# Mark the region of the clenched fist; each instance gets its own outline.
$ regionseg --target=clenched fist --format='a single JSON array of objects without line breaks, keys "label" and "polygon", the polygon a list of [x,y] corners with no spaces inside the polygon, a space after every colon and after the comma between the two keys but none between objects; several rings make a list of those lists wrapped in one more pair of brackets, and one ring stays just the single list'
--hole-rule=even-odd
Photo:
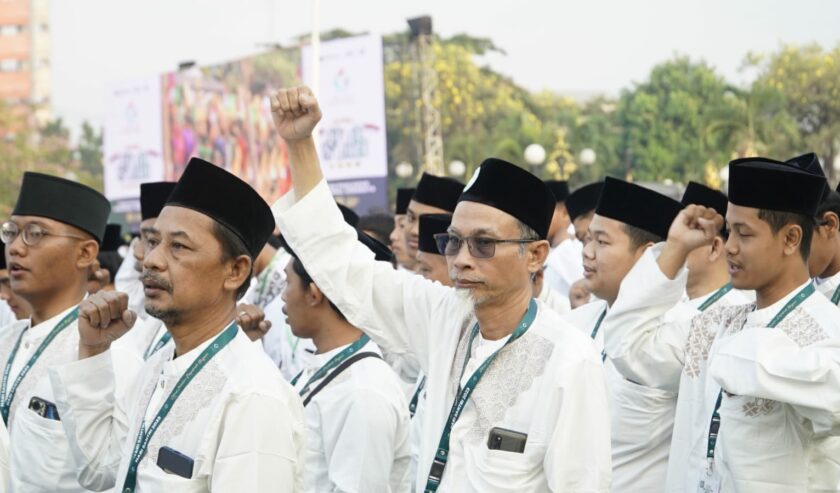
[{"label": "clenched fist", "polygon": [[287,141],[294,141],[304,139],[311,136],[314,128],[320,120],[322,115],[317,101],[311,90],[306,85],[293,88],[282,89],[270,98],[273,117],[276,129],[281,137]]},{"label": "clenched fist", "polygon": [[249,338],[253,341],[260,339],[269,331],[272,325],[270,321],[265,320],[265,313],[257,306],[244,303],[240,303],[237,307],[237,313],[236,322]]},{"label": "clenched fist", "polygon": [[713,209],[698,205],[688,205],[677,216],[669,229],[667,242],[679,245],[686,253],[695,249],[712,243],[724,224],[724,218]]},{"label": "clenched fist", "polygon": [[128,309],[128,296],[124,293],[113,291],[101,291],[90,296],[80,304],[78,326],[80,336],[79,349],[79,355],[80,359],[97,355],[107,350],[113,342],[133,327],[137,317],[136,313]]}]

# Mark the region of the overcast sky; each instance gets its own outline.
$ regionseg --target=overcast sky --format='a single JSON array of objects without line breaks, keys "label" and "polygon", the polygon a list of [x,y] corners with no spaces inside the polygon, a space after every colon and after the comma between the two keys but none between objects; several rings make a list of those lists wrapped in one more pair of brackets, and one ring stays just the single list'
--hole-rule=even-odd
[{"label": "overcast sky", "polygon": [[[489,64],[529,89],[549,89],[577,94],[600,92],[614,93],[645,77],[652,66],[678,53],[707,61],[733,82],[744,82],[749,76],[737,70],[747,51],[773,51],[783,43],[817,43],[833,48],[840,40],[840,2],[829,0],[488,0],[321,0],[321,31],[340,27],[355,32],[391,33],[406,28],[405,18],[428,14],[432,16],[435,30],[445,36],[462,32],[490,38],[508,54],[488,58]],[[56,0],[51,3],[53,55],[53,103],[56,116],[62,116],[75,131],[83,119],[102,125],[106,82],[173,70],[181,60],[194,60],[201,64],[212,64],[254,53],[268,40],[288,44],[293,36],[310,31],[312,20],[312,0],[293,2],[286,0]]]}]

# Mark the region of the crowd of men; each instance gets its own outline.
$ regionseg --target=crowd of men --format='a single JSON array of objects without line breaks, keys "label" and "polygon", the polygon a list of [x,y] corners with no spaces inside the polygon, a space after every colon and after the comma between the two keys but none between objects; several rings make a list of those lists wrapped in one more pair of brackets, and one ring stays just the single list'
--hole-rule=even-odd
[{"label": "crowd of men", "polygon": [[107,224],[111,206],[99,192],[70,180],[29,172],[24,175],[13,212],[0,228],[4,252],[0,266],[0,492],[567,492],[804,493],[840,492],[840,193],[830,188],[814,153],[783,161],[754,156],[730,162],[728,194],[691,182],[680,200],[611,176],[571,191],[565,182],[545,182],[512,163],[491,157],[482,162],[468,183],[424,173],[414,188],[398,190],[392,229],[336,203],[322,174],[312,134],[322,115],[317,100],[306,86],[280,90],[270,99],[276,130],[288,147],[293,189],[271,207],[245,182],[215,164],[192,158],[178,181],[142,184],[140,234],[120,256],[119,230]]}]

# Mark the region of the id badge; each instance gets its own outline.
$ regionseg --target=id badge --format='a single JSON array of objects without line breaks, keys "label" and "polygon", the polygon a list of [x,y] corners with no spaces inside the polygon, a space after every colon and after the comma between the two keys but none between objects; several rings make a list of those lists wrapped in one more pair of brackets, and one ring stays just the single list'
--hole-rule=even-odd
[{"label": "id badge", "polygon": [[715,473],[712,461],[709,461],[702,475],[697,488],[697,493],[720,493],[721,489],[721,478]]}]

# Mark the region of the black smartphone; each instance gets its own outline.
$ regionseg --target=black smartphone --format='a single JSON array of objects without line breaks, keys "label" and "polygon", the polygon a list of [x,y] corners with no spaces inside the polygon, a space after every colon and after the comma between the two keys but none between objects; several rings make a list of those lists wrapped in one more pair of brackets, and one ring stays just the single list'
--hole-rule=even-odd
[{"label": "black smartphone", "polygon": [[490,430],[487,445],[489,450],[496,450],[520,453],[524,452],[527,439],[527,434],[522,433],[498,427],[495,427]]},{"label": "black smartphone", "polygon": [[28,408],[43,418],[57,421],[61,421],[55,404],[39,397],[31,397]]},{"label": "black smartphone", "polygon": [[157,466],[166,472],[172,474],[188,479],[192,477],[194,463],[193,459],[169,447],[165,446],[159,449],[158,455]]}]

